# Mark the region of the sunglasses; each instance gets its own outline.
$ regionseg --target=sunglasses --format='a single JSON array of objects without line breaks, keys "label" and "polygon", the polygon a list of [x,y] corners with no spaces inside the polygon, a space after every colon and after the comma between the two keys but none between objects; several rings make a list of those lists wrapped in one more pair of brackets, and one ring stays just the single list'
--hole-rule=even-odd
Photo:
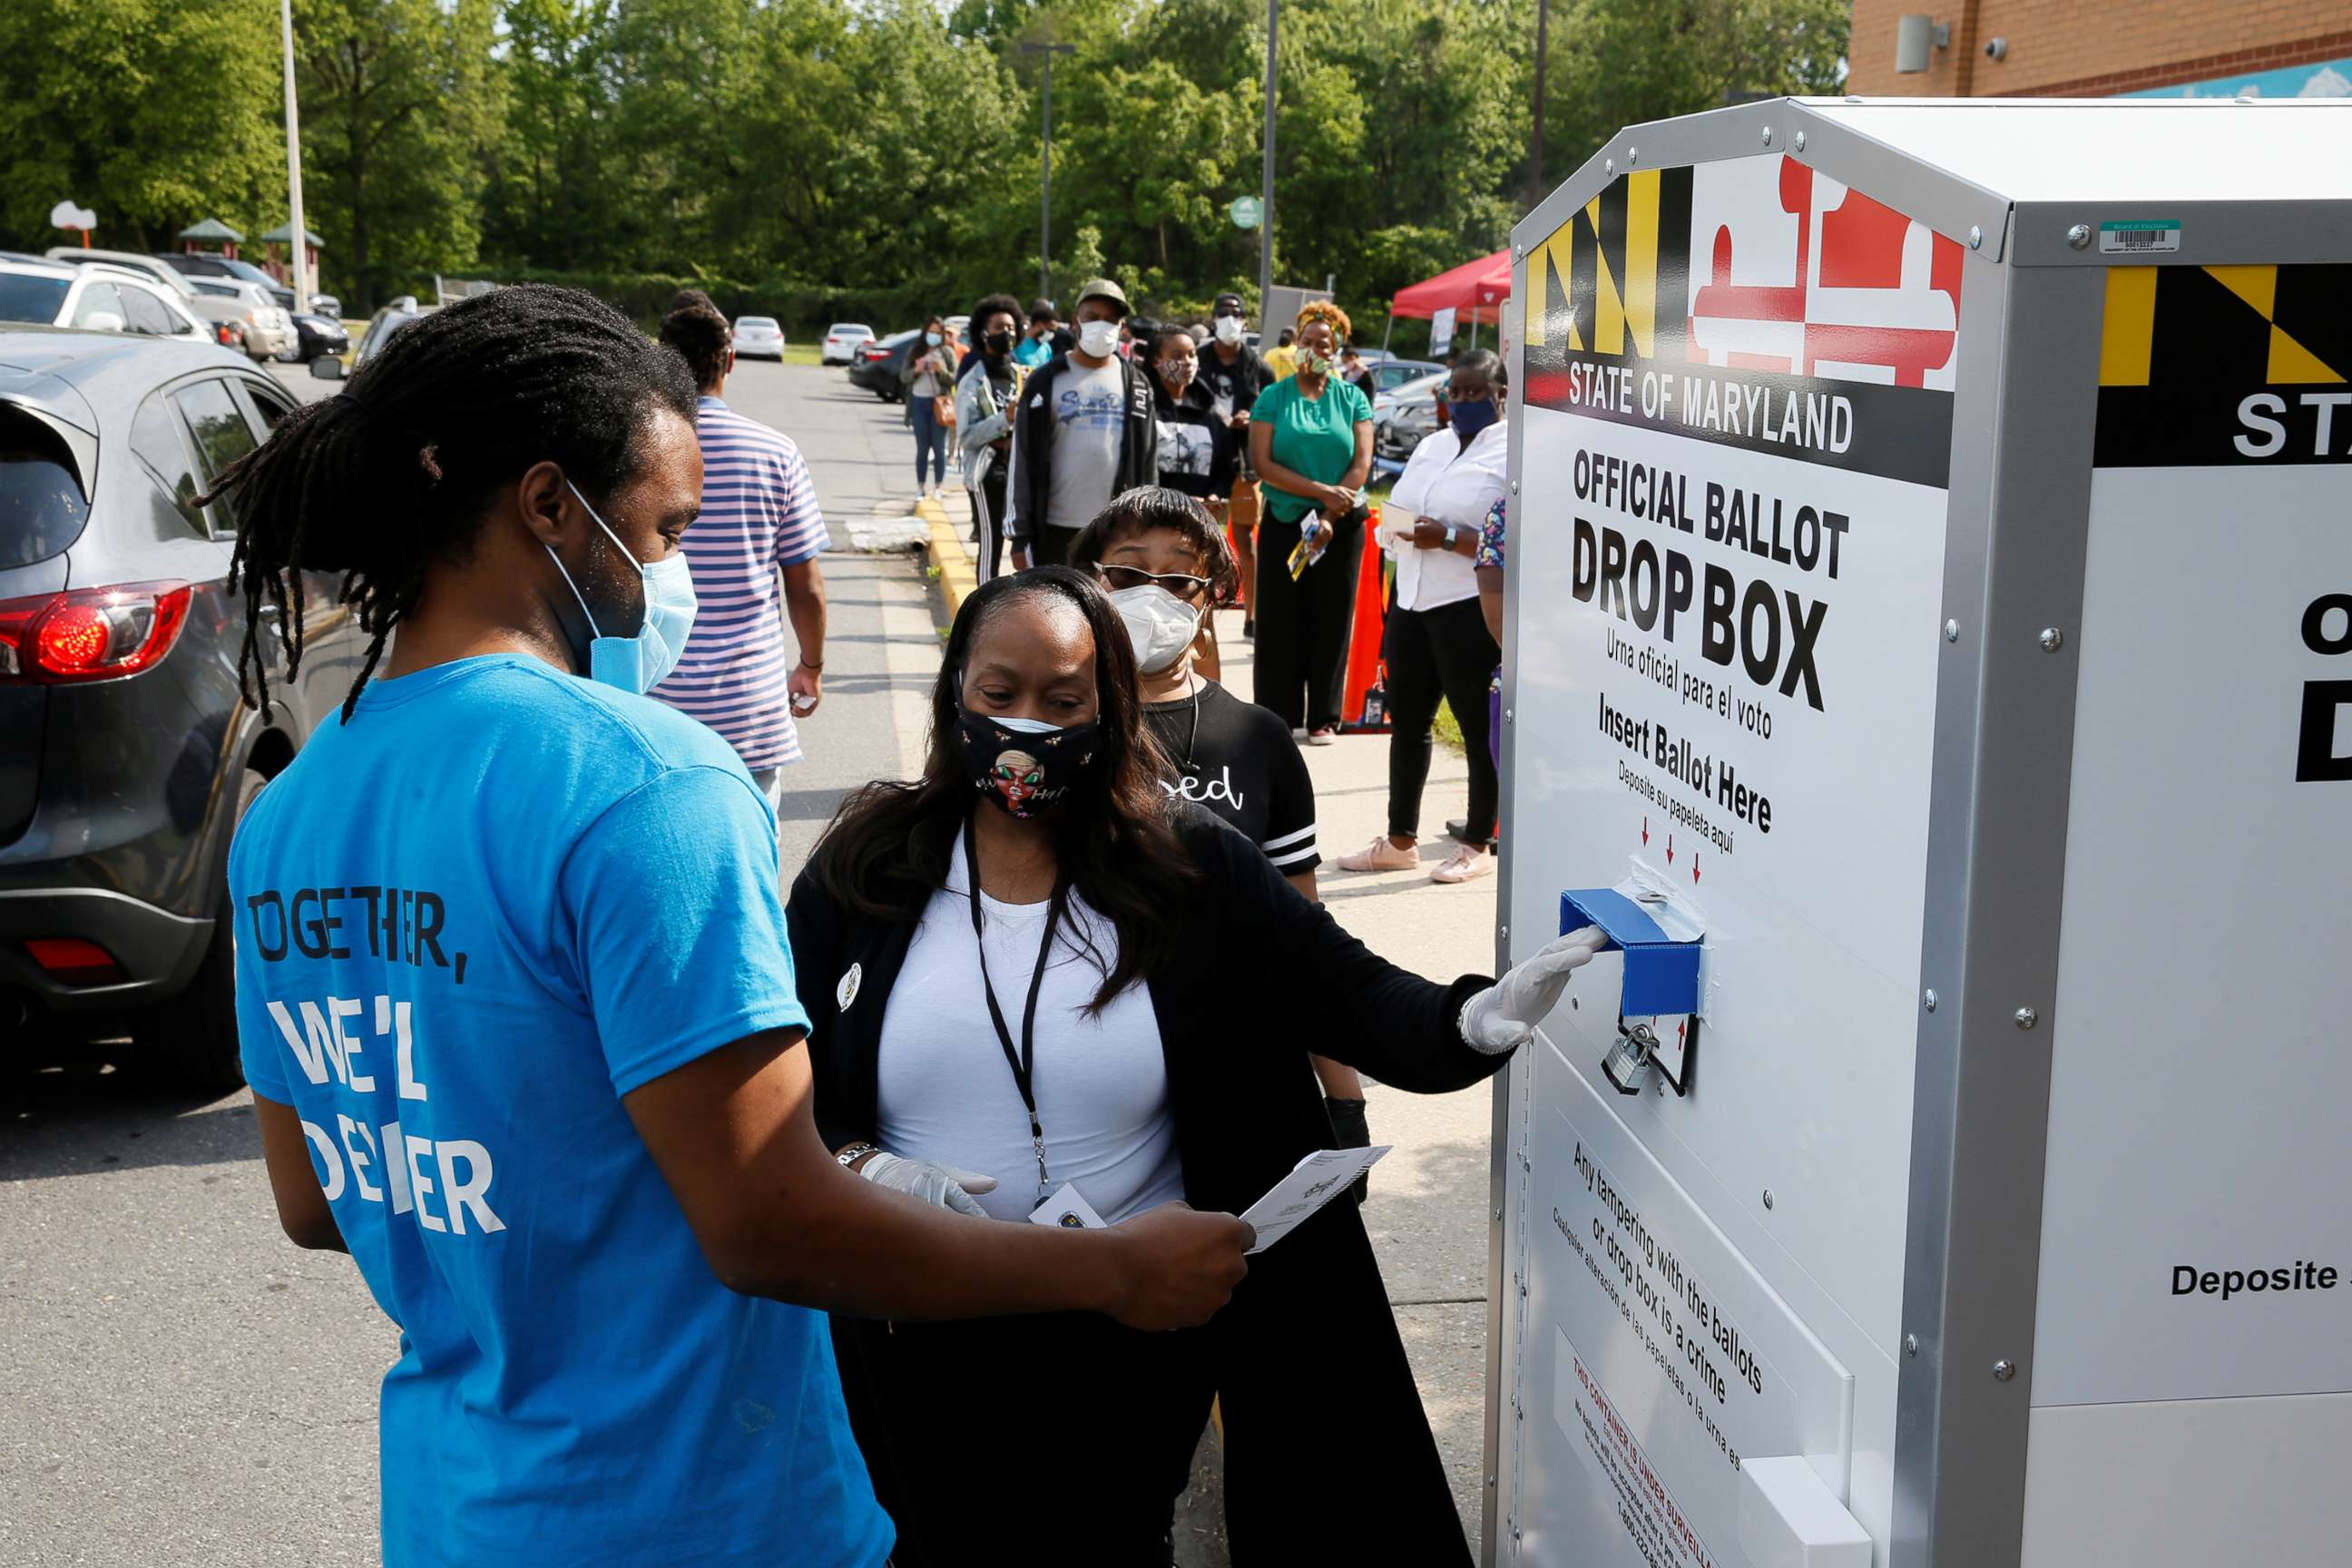
[{"label": "sunglasses", "polygon": [[1212,586],[1210,580],[1183,574],[1153,574],[1125,565],[1099,564],[1096,570],[1112,592],[1148,585],[1156,585],[1181,599],[1192,599]]}]

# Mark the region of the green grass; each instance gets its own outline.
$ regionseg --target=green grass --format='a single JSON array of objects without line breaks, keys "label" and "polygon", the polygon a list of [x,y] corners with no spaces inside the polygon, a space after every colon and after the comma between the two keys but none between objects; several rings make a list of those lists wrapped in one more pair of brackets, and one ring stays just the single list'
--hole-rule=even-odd
[{"label": "green grass", "polygon": [[813,366],[820,365],[821,341],[803,342],[787,342],[783,352],[782,363]]},{"label": "green grass", "polygon": [[1466,745],[1458,721],[1445,702],[1442,701],[1433,723],[1434,736],[1438,742],[1455,754],[1466,754]]}]

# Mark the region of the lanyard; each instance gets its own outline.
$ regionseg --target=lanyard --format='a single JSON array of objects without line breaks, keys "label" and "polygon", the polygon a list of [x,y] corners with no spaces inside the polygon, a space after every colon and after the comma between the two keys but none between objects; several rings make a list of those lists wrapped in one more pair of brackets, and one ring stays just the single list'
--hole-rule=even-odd
[{"label": "lanyard", "polygon": [[975,831],[968,817],[963,835],[971,914],[983,981],[983,994],[994,1030],[1028,1116],[1034,1152],[1038,1170],[1038,1197],[1041,1204],[1048,1194],[1049,1179],[1044,1140],[1034,1087],[1035,1016],[1043,979],[1048,965],[1054,940],[1066,904],[1066,883],[1057,879],[1024,1012],[1021,1047],[1016,1050],[988,973],[978,880]]}]

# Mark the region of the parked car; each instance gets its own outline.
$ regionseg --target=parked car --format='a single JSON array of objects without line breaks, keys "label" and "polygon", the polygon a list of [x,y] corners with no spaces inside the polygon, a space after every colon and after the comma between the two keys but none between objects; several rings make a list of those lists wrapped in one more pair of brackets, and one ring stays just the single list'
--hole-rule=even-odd
[{"label": "parked car", "polygon": [[314,291],[309,297],[309,313],[340,321],[341,314],[341,305],[339,298],[334,295]]},{"label": "parked car", "polygon": [[829,327],[821,346],[821,363],[826,364],[851,364],[855,363],[857,348],[875,340],[875,334],[869,326],[857,323],[835,323]]},{"label": "parked car", "polygon": [[352,361],[354,368],[373,357],[395,332],[439,307],[420,305],[414,296],[402,296],[378,310],[363,330]]},{"label": "parked car", "polygon": [[323,357],[341,356],[350,350],[350,337],[341,321],[332,316],[315,313],[296,313],[290,319],[298,337],[298,343],[291,353],[278,357],[295,363],[309,363]]},{"label": "parked car", "polygon": [[1381,461],[1402,465],[1423,439],[1437,428],[1439,405],[1450,373],[1442,369],[1405,383],[1374,400],[1374,456]]},{"label": "parked car", "polygon": [[1442,376],[1447,374],[1447,366],[1433,361],[1396,358],[1376,351],[1364,351],[1360,356],[1369,362],[1372,374],[1374,396],[1395,391],[1407,384],[1423,380],[1432,375]]},{"label": "parked car", "polygon": [[185,308],[164,287],[136,274],[105,265],[42,261],[0,263],[0,321],[46,326],[62,326],[208,343],[215,340],[212,328]]},{"label": "parked car", "polygon": [[308,644],[299,678],[287,683],[274,635],[261,645],[274,700],[267,715],[241,701],[236,671],[247,615],[229,579],[236,519],[194,500],[295,405],[286,389],[219,346],[33,329],[0,331],[0,1041],[29,1021],[127,1017],[144,1057],[183,1081],[227,1088],[240,1079],[225,864],[240,809],[337,709],[363,662],[365,638],[323,574],[306,581]]},{"label": "parked car", "polygon": [[71,265],[98,263],[133,272],[153,282],[162,284],[184,302],[193,295],[187,279],[175,268],[153,257],[138,253],[100,248],[59,246],[48,248],[46,258]]},{"label": "parked car", "polygon": [[733,324],[732,342],[735,353],[740,358],[771,358],[782,363],[786,344],[785,334],[775,318],[761,316],[741,316]]},{"label": "parked car", "polygon": [[239,347],[254,360],[261,361],[292,354],[298,344],[298,334],[289,312],[279,308],[260,286],[238,279],[199,278],[190,279],[195,309],[211,320],[233,328],[236,341],[229,345]]},{"label": "parked car", "polygon": [[216,278],[254,283],[268,292],[278,308],[291,311],[295,301],[292,289],[251,262],[211,253],[154,253],[154,258],[168,264],[187,278]]},{"label": "parked car", "polygon": [[848,374],[852,384],[874,392],[886,402],[898,402],[903,396],[904,374],[913,350],[921,344],[922,331],[918,329],[894,333],[888,337],[859,345]]}]

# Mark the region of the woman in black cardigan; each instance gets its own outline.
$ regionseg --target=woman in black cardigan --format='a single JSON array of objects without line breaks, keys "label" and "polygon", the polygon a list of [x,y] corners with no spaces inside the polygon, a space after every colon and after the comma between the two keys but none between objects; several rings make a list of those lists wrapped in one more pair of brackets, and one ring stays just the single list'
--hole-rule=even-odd
[{"label": "woman in black cardigan", "polygon": [[[816,1079],[818,1128],[845,1163],[886,1185],[1017,1223],[1075,1184],[1108,1223],[1171,1198],[1238,1214],[1332,1135],[1307,1055],[1318,1048],[1407,1091],[1447,1092],[1493,1074],[1602,941],[1591,931],[1561,939],[1505,977],[1433,984],[1381,961],[1286,884],[1253,845],[1203,812],[1168,802],[1136,702],[1131,643],[1105,594],[1079,573],[1050,567],[982,584],[958,614],[934,693],[931,748],[921,781],[868,785],[847,803],[793,887],[787,915]],[[1465,1536],[1355,1205],[1338,1203],[1258,1255],[1229,1306],[1202,1330],[1151,1336],[1080,1314],[923,1325],[835,1318],[835,1343],[854,1425],[881,1498],[898,1523],[900,1568],[996,1559],[1121,1567],[1163,1561],[1169,1521],[1213,1394],[1223,1400],[1228,1526],[1236,1562],[1468,1563]]]}]

